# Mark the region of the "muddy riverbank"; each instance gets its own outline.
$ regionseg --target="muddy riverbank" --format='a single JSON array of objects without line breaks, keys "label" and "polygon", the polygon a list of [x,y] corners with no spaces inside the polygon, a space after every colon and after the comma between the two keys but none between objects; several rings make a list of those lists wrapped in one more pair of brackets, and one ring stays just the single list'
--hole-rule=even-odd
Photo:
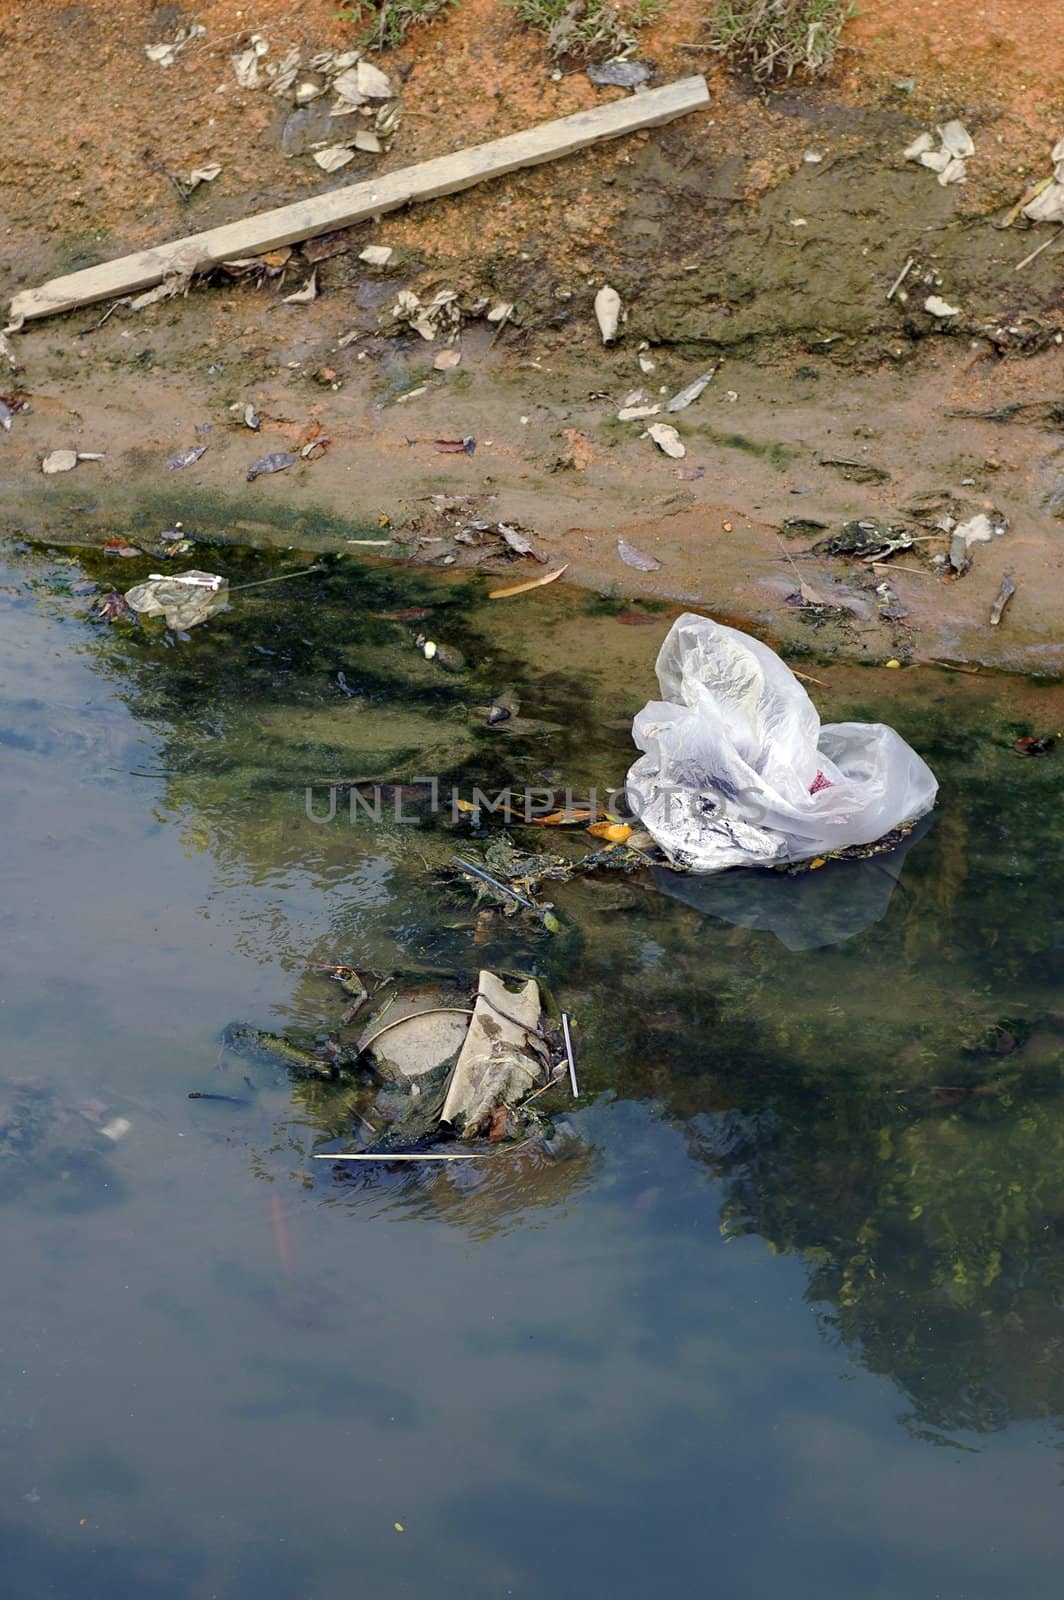
[{"label": "muddy riverbank", "polygon": [[[27,403],[0,440],[0,515],[14,532],[80,542],[182,526],[209,539],[351,551],[348,539],[387,539],[362,555],[512,572],[437,520],[431,496],[478,496],[476,517],[521,528],[569,579],[617,598],[645,596],[727,614],[821,655],[875,661],[933,656],[1049,675],[1063,666],[1062,504],[1060,255],[1052,248],[1016,272],[1047,230],[1001,226],[1013,201],[1045,169],[1059,100],[1031,90],[1028,58],[1010,42],[977,88],[941,29],[933,47],[859,26],[830,80],[764,95],[714,64],[681,4],[648,33],[660,81],[696,69],[711,73],[710,112],[336,236],[247,278],[222,278],[145,310],[90,308],[10,336],[17,371],[3,385]],[[121,18],[80,6],[64,35],[50,6],[12,24],[3,71],[25,104],[43,96],[42,51],[60,77],[89,51],[114,89],[116,128],[151,101],[165,128],[155,160],[112,149],[115,135],[81,93],[92,137],[63,167],[65,204],[44,217],[40,157],[17,128],[9,180],[8,288],[18,289],[59,271],[349,180],[283,154],[291,110],[264,92],[237,87],[227,53],[246,20],[208,6],[207,35],[167,73],[142,55],[163,24],[130,1]],[[384,61],[403,80],[401,132],[388,156],[360,159],[378,171],[595,102],[604,95],[577,72],[552,82],[537,39],[479,0]],[[960,579],[934,565],[949,542],[913,515],[935,498],[954,509],[1001,511],[1010,524]],[[857,517],[907,525],[918,542],[887,569],[807,553],[815,542]],[[453,288],[466,308],[455,368],[434,367],[441,349],[388,318],[402,289],[426,298]],[[976,141],[966,184],[945,186],[901,154],[915,133],[960,113]],[[621,409],[655,406],[708,369],[715,375],[699,401],[672,417],[687,454],[670,460]],[[604,280],[618,287],[628,315],[617,347],[601,347],[591,303]],[[322,437],[328,448],[288,471],[246,482],[249,464]],[[213,157],[223,174],[182,201],[167,174]],[[67,476],[44,477],[42,458],[57,448],[104,453]],[[267,4],[255,13],[274,50],[295,38],[290,22]],[[454,84],[487,84],[494,89],[458,118]],[[661,564],[638,572],[617,556],[621,537]],[[1005,576],[1017,587],[1001,627],[988,620]],[[469,311],[479,300],[514,306],[502,326]],[[194,444],[207,446],[194,465],[170,471],[165,462]],[[358,259],[370,241],[393,249],[383,269]],[[315,271],[318,296],[311,304],[284,302]],[[902,44],[921,68],[912,87],[899,73]],[[791,518],[810,525],[781,547],[780,531]],[[958,310],[946,318],[924,309],[932,294]],[[804,581],[825,604],[797,606]],[[313,43],[343,42],[324,21]],[[471,454],[436,442],[475,439]],[[247,405],[262,421],[254,434],[243,423]]]}]

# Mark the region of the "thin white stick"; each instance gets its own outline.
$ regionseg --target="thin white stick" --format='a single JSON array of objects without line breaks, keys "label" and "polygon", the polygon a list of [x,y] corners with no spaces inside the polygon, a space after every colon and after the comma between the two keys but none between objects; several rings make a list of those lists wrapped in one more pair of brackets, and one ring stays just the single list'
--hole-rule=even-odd
[{"label": "thin white stick", "polygon": [[915,258],[910,256],[902,269],[888,291],[885,299],[889,302],[893,297],[902,284],[915,263]]},{"label": "thin white stick", "polygon": [[563,1013],[561,1017],[564,1042],[569,1072],[572,1094],[574,1099],[579,1098],[574,1055],[569,1027],[569,1020],[567,1015]]},{"label": "thin white stick", "polygon": [[1017,272],[1024,268],[1064,234],[1064,225],[1058,231],[1016,265],[1013,270]]}]

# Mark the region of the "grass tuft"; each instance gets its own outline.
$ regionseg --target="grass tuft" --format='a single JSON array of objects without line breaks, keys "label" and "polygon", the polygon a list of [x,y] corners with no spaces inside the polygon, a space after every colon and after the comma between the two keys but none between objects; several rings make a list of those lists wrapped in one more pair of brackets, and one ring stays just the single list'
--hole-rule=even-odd
[{"label": "grass tuft", "polygon": [[401,44],[412,29],[429,24],[448,10],[458,0],[356,0],[339,12],[340,19],[360,26],[363,30],[359,37],[359,44],[367,49],[378,51]]},{"label": "grass tuft", "polygon": [[765,80],[777,76],[791,77],[799,68],[812,75],[827,68],[834,58],[841,30],[854,11],[848,0],[720,0],[710,26],[710,46],[714,50],[750,67],[756,79]]},{"label": "grass tuft", "polygon": [[635,48],[637,31],[651,21],[660,9],[661,0],[507,0],[523,23],[546,34],[548,55],[555,61],[599,62],[612,58]]}]

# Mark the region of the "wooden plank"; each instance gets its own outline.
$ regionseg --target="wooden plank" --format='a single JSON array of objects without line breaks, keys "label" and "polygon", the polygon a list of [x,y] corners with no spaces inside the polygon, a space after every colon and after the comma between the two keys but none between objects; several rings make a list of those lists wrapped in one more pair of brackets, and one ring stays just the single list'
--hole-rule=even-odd
[{"label": "wooden plank", "polygon": [[175,273],[199,272],[227,259],[254,255],[381,215],[410,204],[457,192],[490,178],[564,157],[602,141],[663,124],[710,104],[705,78],[693,76],[644,93],[628,96],[518,133],[322,194],[55,279],[38,288],[17,293],[11,303],[12,324],[140,291]]}]

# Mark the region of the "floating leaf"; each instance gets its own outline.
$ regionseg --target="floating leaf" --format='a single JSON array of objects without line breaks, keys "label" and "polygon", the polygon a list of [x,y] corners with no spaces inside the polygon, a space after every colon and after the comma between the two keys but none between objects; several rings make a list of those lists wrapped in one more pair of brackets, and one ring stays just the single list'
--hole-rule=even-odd
[{"label": "floating leaf", "polygon": [[553,582],[563,574],[568,568],[568,562],[551,572],[527,581],[501,589],[494,590],[489,592],[488,598],[493,600],[501,598],[513,597]]},{"label": "floating leaf", "polygon": [[588,827],[587,832],[594,837],[604,839],[613,844],[618,844],[626,842],[634,831],[631,826],[626,824],[606,821],[594,823]]},{"label": "floating leaf", "polygon": [[571,808],[553,812],[545,816],[532,819],[536,826],[561,826],[589,822],[593,816],[591,810],[586,808]]}]

